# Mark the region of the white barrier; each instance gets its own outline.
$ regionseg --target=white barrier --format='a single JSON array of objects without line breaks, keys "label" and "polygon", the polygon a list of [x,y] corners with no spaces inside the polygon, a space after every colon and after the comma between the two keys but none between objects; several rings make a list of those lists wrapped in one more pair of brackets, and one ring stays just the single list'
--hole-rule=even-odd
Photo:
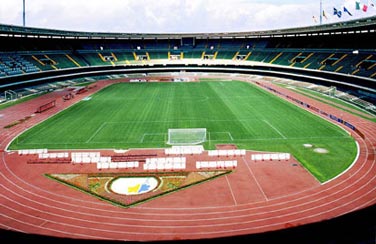
[{"label": "white barrier", "polygon": [[37,154],[41,154],[49,152],[48,151],[48,149],[21,149],[23,150],[18,150],[18,154],[21,155]]},{"label": "white barrier", "polygon": [[204,150],[203,146],[201,145],[198,145],[194,146],[173,146],[170,148],[165,149],[165,154],[168,155],[176,155],[193,154],[201,154]]},{"label": "white barrier", "polygon": [[246,150],[244,149],[233,149],[229,150],[209,150],[208,152],[208,156],[242,156],[246,155]]},{"label": "white barrier", "polygon": [[47,159],[51,158],[49,159],[60,158],[69,158],[69,153],[67,152],[62,152],[60,153],[39,153],[38,156],[39,159]]},{"label": "white barrier", "polygon": [[251,156],[251,160],[256,161],[268,161],[279,160],[277,161],[284,160],[289,160],[291,156],[290,155],[289,153],[274,153],[272,154],[252,154]]},{"label": "white barrier", "polygon": [[227,161],[196,161],[196,168],[199,169],[205,168],[208,169],[208,168],[213,169],[221,169],[232,168],[236,168],[237,166],[237,160],[229,160]]},{"label": "white barrier", "polygon": [[100,154],[100,152],[72,152],[71,154],[72,162],[75,163],[98,163],[101,157]]},{"label": "white barrier", "polygon": [[[97,163],[97,169],[124,169],[135,168],[139,167],[139,163],[138,161],[122,162],[109,162],[105,160]],[[109,157],[108,157],[108,158],[112,159]],[[107,158],[106,156],[105,158]]]},{"label": "white barrier", "polygon": [[186,158],[184,157],[168,157],[166,158],[147,158],[143,166],[144,171],[145,170],[155,170],[155,169],[159,170],[163,170],[167,169],[171,170],[178,169],[185,169],[186,167]]}]

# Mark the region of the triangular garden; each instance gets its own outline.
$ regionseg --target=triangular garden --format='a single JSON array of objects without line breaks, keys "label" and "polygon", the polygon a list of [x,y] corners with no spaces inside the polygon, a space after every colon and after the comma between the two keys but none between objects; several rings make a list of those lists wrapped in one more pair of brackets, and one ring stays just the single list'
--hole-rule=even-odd
[{"label": "triangular garden", "polygon": [[111,203],[115,205],[127,208],[139,204],[143,203],[168,194],[212,180],[232,172],[231,170],[223,170],[221,171],[204,171],[182,172],[155,172],[133,173],[98,173],[76,174],[46,174],[47,177],[56,181],[92,195],[100,199]]}]

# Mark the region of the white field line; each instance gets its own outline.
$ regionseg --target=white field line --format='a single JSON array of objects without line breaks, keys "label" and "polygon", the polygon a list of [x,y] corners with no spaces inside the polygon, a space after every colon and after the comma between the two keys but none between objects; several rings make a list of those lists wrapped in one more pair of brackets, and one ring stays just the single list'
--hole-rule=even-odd
[{"label": "white field line", "polygon": [[262,120],[267,124],[275,131],[284,139],[287,139],[281,132],[266,120]]},{"label": "white field line", "polygon": [[233,140],[234,142],[234,138],[233,138],[231,133],[229,132],[226,133],[229,135],[229,136],[232,142]]},{"label": "white field line", "polygon": [[[208,132],[209,136],[210,139],[210,135],[211,133],[214,134],[227,134],[231,141],[234,141],[234,137],[233,139],[231,132],[225,131],[227,132]],[[220,140],[214,140],[216,139],[212,140],[213,141],[222,141]]]},{"label": "white field line", "polygon": [[[341,136],[338,136],[334,137],[300,137],[302,138],[296,137],[292,137],[285,139],[280,137],[272,138],[250,138],[236,139],[236,141],[241,142],[263,141],[269,141],[288,140],[292,141],[295,140],[300,140],[298,141],[304,140],[306,141],[312,139],[319,139],[323,140],[328,139],[346,139],[350,138],[346,136],[340,137]],[[110,143],[107,141],[97,141],[93,142],[89,142],[92,144],[97,144]],[[28,143],[23,143],[26,145],[40,145],[40,142],[26,142]],[[136,141],[122,141],[118,143],[123,143],[127,142],[132,143],[139,143],[140,140]],[[50,142],[52,143],[47,143],[53,145],[59,145],[66,144],[68,143],[56,143]],[[213,142],[218,141],[224,141],[222,140],[209,139]],[[78,142],[70,143],[67,144],[77,144]],[[62,150],[66,150],[66,148],[62,148]],[[166,141],[166,140],[167,139],[163,140]],[[53,149],[56,150],[58,149]],[[73,149],[68,149],[71,150]],[[83,149],[78,149],[81,150]]]},{"label": "white field line", "polygon": [[89,143],[100,131],[101,129],[102,131],[102,129],[107,123],[108,122],[103,122],[101,125],[92,135],[85,143]]},{"label": "white field line", "polygon": [[257,119],[240,119],[236,120],[232,119],[205,119],[201,118],[203,119],[189,119],[163,120],[149,120],[145,121],[131,120],[123,122],[106,122],[104,123],[111,124],[130,124],[139,123],[143,124],[160,123],[165,123],[184,122],[191,122],[198,121],[203,122],[201,121],[210,122],[243,122],[260,121]]},{"label": "white field line", "polygon": [[145,136],[161,135],[165,136],[166,133],[144,133],[140,141],[140,143],[143,143],[145,138]]}]

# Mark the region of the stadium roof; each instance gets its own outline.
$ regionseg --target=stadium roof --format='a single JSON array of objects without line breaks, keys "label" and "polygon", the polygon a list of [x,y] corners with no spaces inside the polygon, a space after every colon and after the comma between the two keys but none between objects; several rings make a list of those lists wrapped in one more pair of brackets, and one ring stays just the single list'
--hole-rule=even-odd
[{"label": "stadium roof", "polygon": [[18,26],[14,25],[4,25],[0,24],[0,36],[15,37],[46,38],[77,39],[178,39],[186,37],[193,37],[201,39],[212,38],[260,38],[279,37],[302,36],[325,35],[330,35],[346,33],[363,33],[376,32],[376,16],[342,22],[314,26],[294,28],[281,29],[260,31],[242,32],[205,33],[162,33],[158,34],[136,33],[85,32],[77,31],[67,31],[63,30],[39,28]]}]

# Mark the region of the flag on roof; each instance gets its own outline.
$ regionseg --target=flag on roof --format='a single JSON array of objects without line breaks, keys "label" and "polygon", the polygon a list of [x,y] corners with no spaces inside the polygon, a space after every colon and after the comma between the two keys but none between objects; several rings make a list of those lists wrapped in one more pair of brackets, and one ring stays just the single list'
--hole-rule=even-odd
[{"label": "flag on roof", "polygon": [[346,7],[345,8],[344,6],[343,11],[347,13],[351,16],[352,16],[352,15]]},{"label": "flag on roof", "polygon": [[[362,12],[367,12],[368,8],[368,5],[366,4],[361,4],[361,2],[360,1],[356,1],[355,4],[356,4],[355,7],[356,10],[360,10],[360,9],[364,11]],[[372,2],[367,2],[371,5],[370,6],[374,7],[374,3]]]},{"label": "flag on roof", "polygon": [[360,10],[360,2],[358,1],[355,2],[356,6],[355,9],[358,10]]},{"label": "flag on roof", "polygon": [[368,7],[366,4],[364,4],[362,9],[365,13],[367,11]]},{"label": "flag on roof", "polygon": [[337,10],[334,6],[333,11],[333,15],[337,15],[339,18],[343,15],[342,14],[341,10]]},{"label": "flag on roof", "polygon": [[322,15],[325,19],[329,19],[328,18],[326,15],[325,11],[323,10]]}]

